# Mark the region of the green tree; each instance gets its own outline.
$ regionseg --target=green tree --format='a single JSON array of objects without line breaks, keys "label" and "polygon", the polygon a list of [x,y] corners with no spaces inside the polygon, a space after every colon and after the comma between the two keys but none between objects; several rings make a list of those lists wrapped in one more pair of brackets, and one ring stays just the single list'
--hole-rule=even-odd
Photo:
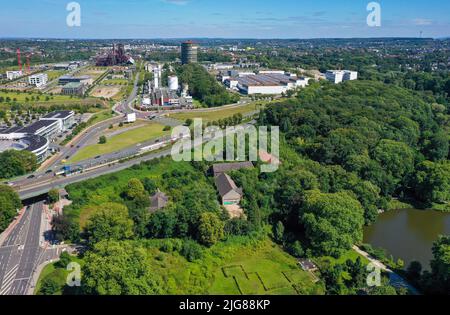
[{"label": "green tree", "polygon": [[321,193],[320,191],[308,191],[305,196],[305,200],[304,205],[300,211],[300,221],[305,229],[305,235],[314,250],[321,255],[330,255],[334,257],[338,257],[345,251],[350,249],[353,244],[362,241],[362,228],[364,224],[364,211],[360,203],[345,192],[341,192],[332,194]]},{"label": "green tree", "polygon": [[15,217],[17,215],[17,211],[22,207],[21,201],[17,193],[11,187],[4,185],[0,185],[0,232],[3,232],[9,225]]},{"label": "green tree", "polygon": [[373,153],[374,159],[380,163],[387,172],[400,182],[404,177],[412,173],[414,170],[415,153],[409,146],[404,143],[391,140],[381,140],[375,149]]},{"label": "green tree", "polygon": [[83,267],[83,279],[82,284],[83,290],[86,294],[105,295],[152,295],[161,293],[158,282],[161,281],[153,270],[152,264],[145,249],[138,244],[126,241],[119,242],[110,240],[97,243],[92,250],[87,252],[85,256],[85,264]]},{"label": "green tree", "polygon": [[216,214],[209,212],[205,212],[200,215],[199,222],[199,241],[203,244],[207,246],[212,246],[223,238],[224,234],[224,224],[219,218]]},{"label": "green tree", "polygon": [[434,203],[439,203],[444,204],[450,201],[450,161],[446,160],[441,162],[436,163],[428,161],[425,161],[418,165],[415,177],[414,185],[415,187],[415,194],[418,199],[429,204]]},{"label": "green tree", "polygon": [[107,139],[106,136],[100,136],[99,139],[99,144],[105,144],[107,143]]},{"label": "green tree", "polygon": [[58,201],[59,201],[59,193],[58,189],[51,189],[48,193],[48,201],[52,204]]},{"label": "green tree", "polygon": [[284,239],[284,236],[285,228],[282,222],[280,221],[278,221],[276,225],[274,227],[274,236],[275,240],[279,243],[282,243]]},{"label": "green tree", "polygon": [[128,209],[124,205],[113,203],[107,203],[99,206],[95,209],[89,218],[85,230],[85,232],[90,243],[93,244],[105,240],[123,240],[131,238],[133,235],[133,222],[129,217]]},{"label": "green tree", "polygon": [[36,155],[26,150],[19,151],[17,150],[8,150],[0,154],[0,178],[5,178],[5,179],[14,177],[24,175],[35,170],[38,167]]}]

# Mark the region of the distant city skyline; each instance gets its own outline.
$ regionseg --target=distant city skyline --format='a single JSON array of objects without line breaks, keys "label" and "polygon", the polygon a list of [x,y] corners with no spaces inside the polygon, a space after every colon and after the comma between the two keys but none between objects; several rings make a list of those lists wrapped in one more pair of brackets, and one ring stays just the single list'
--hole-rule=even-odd
[{"label": "distant city skyline", "polygon": [[432,37],[437,38],[450,36],[450,1],[436,0],[398,0],[392,1],[380,0],[382,21],[381,27],[369,27],[366,22],[369,13],[366,9],[369,0],[239,0],[218,1],[208,0],[77,0],[81,7],[81,27],[68,27],[66,21],[67,14],[66,5],[72,1],[61,0],[25,0],[18,2],[4,2],[0,14],[0,38],[14,38],[18,37],[37,38],[130,39],[135,38],[148,39],[165,38],[297,38],[301,39],[316,38],[389,37]]}]

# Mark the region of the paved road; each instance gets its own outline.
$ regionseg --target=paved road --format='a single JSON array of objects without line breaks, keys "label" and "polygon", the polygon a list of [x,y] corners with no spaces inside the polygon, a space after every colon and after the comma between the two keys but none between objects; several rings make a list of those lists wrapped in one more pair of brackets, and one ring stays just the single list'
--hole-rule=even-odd
[{"label": "paved road", "polygon": [[43,211],[43,201],[29,206],[18,223],[10,232],[3,243],[0,248],[0,295],[23,295],[27,294],[34,271],[41,260],[45,255],[45,250],[40,247],[41,222]]},{"label": "paved road", "polygon": [[[169,149],[149,154],[126,161],[122,163],[112,163],[100,166],[99,167],[80,174],[75,174],[69,177],[60,177],[38,178],[33,180],[22,186],[15,186],[16,190],[18,190],[19,195],[23,200],[41,195],[46,193],[53,188],[61,188],[73,183],[80,182],[89,179],[112,173],[129,168],[134,165],[140,164],[142,162],[171,155],[171,149]],[[213,136],[204,136],[203,143],[211,140]],[[245,129],[255,122],[253,121],[248,124],[242,125]],[[215,135],[216,139],[221,135]]]},{"label": "paved road", "polygon": [[359,254],[366,258],[372,263],[379,268],[389,274],[390,283],[395,287],[403,287],[408,289],[412,294],[416,295],[420,294],[417,289],[410,284],[402,277],[396,273],[384,264],[378,260],[372,257],[366,252],[362,250],[357,246],[353,246],[353,249]]}]

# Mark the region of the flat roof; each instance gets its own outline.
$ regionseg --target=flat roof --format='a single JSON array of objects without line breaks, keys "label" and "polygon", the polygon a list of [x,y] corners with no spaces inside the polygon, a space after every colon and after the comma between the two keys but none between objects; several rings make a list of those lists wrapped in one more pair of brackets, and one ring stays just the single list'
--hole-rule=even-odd
[{"label": "flat roof", "polygon": [[80,82],[71,82],[69,83],[63,87],[63,89],[68,88],[78,88],[82,86],[83,84]]},{"label": "flat roof", "polygon": [[49,127],[58,122],[57,120],[40,120],[18,131],[22,132],[20,133],[34,134],[43,128]]},{"label": "flat roof", "polygon": [[74,112],[72,111],[67,110],[63,110],[61,111],[57,111],[49,113],[46,115],[41,118],[50,119],[64,119],[74,115]]},{"label": "flat roof", "polygon": [[294,77],[282,74],[272,73],[262,74],[245,76],[237,78],[239,84],[247,86],[283,86],[289,83],[295,83],[299,78],[294,76]]}]

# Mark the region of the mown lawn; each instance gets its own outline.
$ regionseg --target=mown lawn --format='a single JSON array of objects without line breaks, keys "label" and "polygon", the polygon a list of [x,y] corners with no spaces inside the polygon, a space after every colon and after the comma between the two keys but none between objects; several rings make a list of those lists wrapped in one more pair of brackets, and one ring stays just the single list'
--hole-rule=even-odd
[{"label": "mown lawn", "polygon": [[218,109],[213,111],[201,112],[196,112],[178,113],[169,115],[170,118],[178,119],[179,120],[184,121],[188,119],[201,118],[206,122],[210,121],[214,121],[225,118],[230,117],[236,114],[246,114],[257,110],[262,108],[262,106],[261,106],[254,103],[250,104],[222,109]]},{"label": "mown lawn", "polygon": [[314,278],[308,273],[302,270],[297,263],[296,259],[283,251],[279,246],[268,240],[255,248],[244,247],[234,252],[235,254],[223,260],[223,264],[215,273],[215,277],[214,281],[209,289],[209,294],[229,295],[242,294],[246,295],[287,294],[293,295],[298,294],[323,294],[323,289],[321,285],[314,283]]},{"label": "mown lawn", "polygon": [[[42,286],[43,281],[48,278],[52,278],[57,282],[61,289],[54,295],[62,295],[64,286],[66,285],[66,281],[68,274],[69,276],[69,271],[63,268],[59,268],[56,266],[57,262],[55,262],[45,266],[40,275],[36,286],[34,292],[35,295],[39,294]],[[71,255],[71,261],[80,264],[82,267],[84,263],[82,259]]]},{"label": "mown lawn", "polygon": [[[17,102],[25,102],[27,98],[30,103],[32,98],[34,95],[35,101],[32,101],[33,103],[38,102],[46,102],[46,97],[50,98],[48,102],[67,101],[72,101],[77,100],[65,95],[56,95],[42,94],[26,92],[1,92],[0,90],[0,97],[4,97],[5,101],[8,96],[11,100],[11,103],[15,98]],[[39,100],[36,99],[39,97]]]},{"label": "mown lawn", "polygon": [[80,151],[69,160],[69,163],[74,163],[117,151],[127,148],[152,139],[157,138],[170,133],[170,131],[162,131],[165,126],[155,123],[150,123],[148,125],[122,133],[107,139],[107,143],[91,145],[81,149]]}]

